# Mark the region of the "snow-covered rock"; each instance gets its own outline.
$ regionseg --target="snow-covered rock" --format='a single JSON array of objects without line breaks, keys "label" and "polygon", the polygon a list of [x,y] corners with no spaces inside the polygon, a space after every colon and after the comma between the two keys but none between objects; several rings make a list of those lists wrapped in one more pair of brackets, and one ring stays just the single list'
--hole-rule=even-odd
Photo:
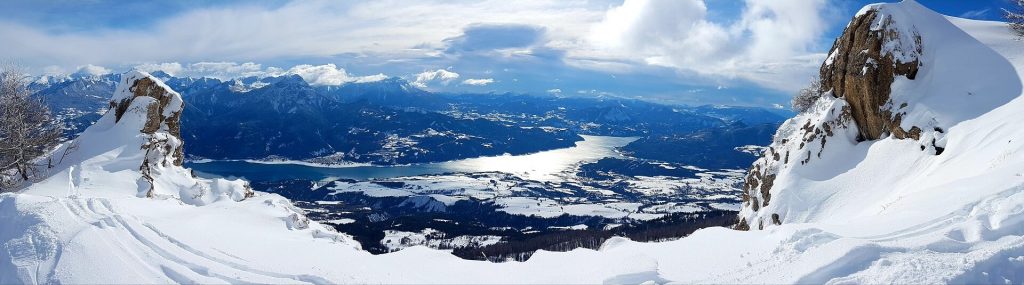
[{"label": "snow-covered rock", "polygon": [[[1021,94],[1021,81],[1012,61],[938,14],[913,1],[899,3],[870,5],[861,10],[836,42],[820,73],[824,95],[811,110],[787,121],[780,127],[767,151],[754,164],[746,179],[743,211],[738,229],[760,229],[772,224],[816,221],[829,218],[820,213],[833,212],[833,218],[845,219],[849,217],[834,214],[865,210],[863,202],[876,203],[875,199],[898,196],[901,190],[916,191],[928,184],[940,185],[949,179],[938,174],[945,171],[961,171],[961,177],[984,167],[957,160],[964,153],[981,156],[995,153],[1002,146],[949,145],[955,141],[983,139],[1012,141],[1012,135],[1001,130],[995,134],[979,133],[973,127],[1009,105]],[[988,124],[1006,124],[1000,120]]]},{"label": "snow-covered rock", "polygon": [[52,174],[49,178],[29,186],[24,192],[43,191],[47,192],[62,191],[70,195],[78,195],[91,190],[87,195],[128,195],[161,199],[175,199],[187,204],[202,205],[223,199],[238,201],[253,195],[252,191],[245,182],[240,180],[204,179],[194,177],[189,170],[182,167],[183,158],[183,143],[180,136],[180,120],[183,104],[181,96],[157,79],[143,72],[130,72],[123,75],[109,103],[109,111],[96,123],[72,141],[53,151],[47,159],[53,165],[45,170]]}]

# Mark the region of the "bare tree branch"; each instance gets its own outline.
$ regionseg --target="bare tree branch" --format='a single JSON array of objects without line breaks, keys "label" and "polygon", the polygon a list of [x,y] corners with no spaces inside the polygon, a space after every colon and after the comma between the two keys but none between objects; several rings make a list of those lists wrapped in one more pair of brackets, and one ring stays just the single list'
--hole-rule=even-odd
[{"label": "bare tree branch", "polygon": [[810,81],[808,86],[798,91],[798,93],[792,98],[791,103],[793,111],[800,113],[808,111],[817,101],[821,96],[822,92],[821,87],[821,82],[818,76],[813,76]]},{"label": "bare tree branch", "polygon": [[34,160],[47,152],[60,141],[62,128],[60,123],[51,115],[47,107],[41,100],[33,98],[27,87],[27,77],[20,68],[9,65],[2,65],[0,69],[0,168],[0,191],[9,189],[16,185],[34,178],[39,171],[39,167],[34,164]]}]

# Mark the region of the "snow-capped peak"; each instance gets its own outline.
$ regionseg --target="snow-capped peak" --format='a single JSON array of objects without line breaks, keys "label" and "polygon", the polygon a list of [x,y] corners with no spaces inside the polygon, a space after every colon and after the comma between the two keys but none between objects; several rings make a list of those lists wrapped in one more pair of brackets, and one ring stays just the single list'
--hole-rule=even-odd
[{"label": "snow-capped peak", "polygon": [[63,74],[45,74],[37,77],[31,82],[38,85],[47,85],[60,83],[72,80],[70,76]]}]

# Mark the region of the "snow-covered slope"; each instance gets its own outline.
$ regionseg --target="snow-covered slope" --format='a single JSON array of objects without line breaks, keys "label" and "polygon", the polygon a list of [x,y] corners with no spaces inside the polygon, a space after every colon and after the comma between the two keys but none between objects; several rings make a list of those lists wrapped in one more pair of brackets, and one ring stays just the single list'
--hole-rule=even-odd
[{"label": "snow-covered slope", "polygon": [[[983,43],[938,14],[912,1],[902,3],[868,6],[861,11],[838,41],[821,70],[826,93],[811,112],[799,115],[783,123],[766,155],[756,162],[748,178],[748,200],[742,216],[750,228],[762,228],[768,224],[801,222],[846,223],[860,217],[881,218],[890,216],[897,225],[907,226],[925,222],[935,213],[948,213],[963,206],[964,199],[975,200],[1020,185],[1014,160],[1021,145],[1017,114],[1022,110],[1016,100],[1021,95],[1021,79],[1015,68],[1020,66],[1018,55],[1024,46],[1012,41],[999,23],[973,24],[973,28],[985,27]],[[930,209],[918,218],[913,213],[923,204]],[[999,170],[1007,171],[1005,179],[995,175]]]},{"label": "snow-covered slope", "polygon": [[[74,157],[52,169],[51,177],[16,193],[0,194],[0,283],[211,283],[234,282],[289,283],[616,283],[660,282],[767,283],[1024,283],[1024,143],[1024,102],[1021,87],[1024,50],[1003,24],[943,17],[913,2],[870,6],[861,13],[882,21],[866,21],[911,48],[877,52],[876,63],[852,63],[858,57],[830,57],[823,70],[834,64],[863,68],[843,73],[876,76],[882,63],[903,64],[902,68],[891,68],[891,93],[872,111],[854,79],[838,97],[825,97],[812,113],[797,116],[782,127],[768,155],[760,161],[758,181],[774,176],[766,190],[751,186],[742,216],[755,231],[706,228],[682,240],[658,243],[638,243],[621,239],[610,240],[598,251],[581,249],[565,253],[539,252],[528,261],[497,264],[459,259],[443,251],[414,246],[392,254],[373,256],[358,249],[359,245],[315,222],[308,221],[281,196],[259,193],[247,194],[243,182],[200,180],[175,163],[174,116],[176,95],[143,73],[129,74],[115,95],[115,103],[131,98],[120,121],[113,110],[77,140],[80,146]],[[159,95],[150,99],[135,97],[137,80],[150,80]],[[140,147],[156,140],[162,148]],[[771,214],[777,214],[780,225],[774,225]],[[151,179],[142,174],[148,164]]]}]

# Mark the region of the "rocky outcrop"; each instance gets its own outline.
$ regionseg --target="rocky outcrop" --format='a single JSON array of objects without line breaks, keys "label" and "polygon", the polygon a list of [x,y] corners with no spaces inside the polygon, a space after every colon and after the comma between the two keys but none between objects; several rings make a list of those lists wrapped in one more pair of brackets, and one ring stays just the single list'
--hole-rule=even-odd
[{"label": "rocky outcrop", "polygon": [[[108,107],[115,112],[115,122],[119,122],[130,107],[135,106],[141,107],[140,111],[145,112],[145,121],[140,131],[151,136],[150,142],[143,146],[147,153],[162,153],[167,154],[161,159],[162,163],[170,163],[180,167],[184,162],[183,147],[181,140],[180,121],[183,105],[180,95],[170,89],[149,76],[141,76],[141,74],[127,74],[121,83],[127,85],[128,96],[120,96],[111,100]],[[168,135],[158,135],[156,131],[162,131]]]},{"label": "rocky outcrop", "polygon": [[920,65],[919,58],[922,51],[920,35],[914,30],[902,30],[896,28],[892,17],[886,17],[875,10],[869,10],[853,19],[840,38],[836,40],[830,52],[829,58],[820,68],[821,92],[831,91],[831,95],[837,98],[844,98],[850,105],[851,115],[859,130],[859,140],[875,140],[891,134],[900,139],[907,138],[919,139],[921,129],[916,127],[906,130],[900,127],[901,119],[905,114],[900,112],[901,106],[894,106],[890,99],[891,85],[898,76],[915,79]]},{"label": "rocky outcrop", "polygon": [[[821,91],[822,97],[808,113],[801,114],[782,125],[776,134],[771,145],[753,165],[745,178],[741,218],[735,228],[743,230],[781,224],[785,218],[783,213],[763,213],[771,201],[777,175],[781,169],[795,165],[805,165],[822,156],[829,141],[840,134],[846,135],[854,143],[879,139],[891,136],[900,139],[921,139],[922,129],[916,126],[902,127],[907,102],[894,102],[891,95],[893,82],[898,78],[915,79],[921,66],[922,44],[921,36],[913,26],[902,26],[891,15],[887,15],[876,7],[869,7],[854,18],[834,44],[827,58],[820,68]],[[941,153],[941,147],[935,146],[936,153]]]},{"label": "rocky outcrop", "polygon": [[180,95],[148,74],[132,72],[123,76],[117,90],[109,103],[110,110],[114,112],[114,122],[119,125],[129,112],[132,112],[132,120],[142,119],[142,124],[139,130],[144,136],[144,141],[141,147],[145,154],[139,169],[142,175],[140,186],[144,191],[146,197],[152,197],[156,195],[154,182],[158,167],[182,166],[184,160],[183,153],[183,145],[180,135],[180,120],[183,103]]},{"label": "rocky outcrop", "polygon": [[137,182],[139,189],[138,195],[153,198],[174,198],[190,204],[202,205],[225,197],[237,201],[252,197],[256,195],[246,182],[239,180],[207,179],[198,178],[182,166],[184,161],[183,146],[180,121],[184,104],[181,96],[158,79],[146,73],[136,71],[123,74],[109,105],[110,109],[104,118],[115,125],[108,128],[100,128],[110,136],[128,136],[122,140],[136,139],[139,143],[141,161],[138,169],[141,176]]}]

